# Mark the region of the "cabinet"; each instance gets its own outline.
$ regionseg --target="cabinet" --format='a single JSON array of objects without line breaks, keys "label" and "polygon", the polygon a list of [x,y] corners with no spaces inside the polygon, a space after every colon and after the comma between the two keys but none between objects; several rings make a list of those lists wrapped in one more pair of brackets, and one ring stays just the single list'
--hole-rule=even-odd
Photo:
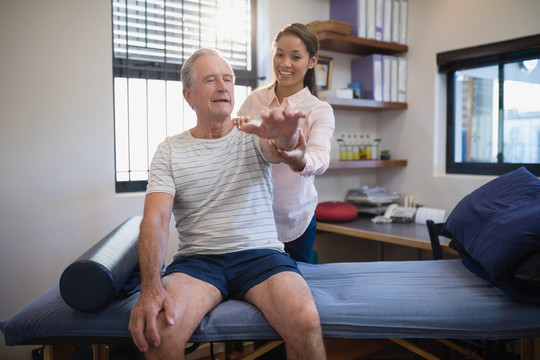
[{"label": "cabinet", "polygon": [[[319,41],[321,50],[325,50],[357,55],[368,55],[374,53],[393,55],[403,53],[409,51],[406,45],[391,43],[328,32],[321,32],[317,34]],[[402,110],[407,109],[407,103],[387,102],[383,102],[366,99],[347,99],[326,97],[325,100],[336,110],[380,111],[395,110]],[[330,165],[329,169],[362,168],[371,168],[382,167],[403,166],[407,166],[407,160],[364,160],[360,161],[333,161]]]}]

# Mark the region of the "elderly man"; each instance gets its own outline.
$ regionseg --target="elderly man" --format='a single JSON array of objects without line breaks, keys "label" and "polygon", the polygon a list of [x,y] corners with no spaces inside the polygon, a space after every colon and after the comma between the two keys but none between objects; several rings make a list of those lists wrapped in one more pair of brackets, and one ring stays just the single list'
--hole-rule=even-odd
[{"label": "elderly man", "polygon": [[[147,359],[183,359],[185,345],[204,316],[225,299],[242,299],[256,306],[285,341],[288,359],[326,359],[319,317],[311,292],[292,259],[283,250],[283,244],[278,240],[272,213],[272,197],[271,164],[278,159],[276,149],[293,150],[299,142],[298,122],[304,115],[285,108],[263,113],[260,124],[244,124],[240,130],[235,127],[231,118],[234,102],[234,74],[229,64],[213,49],[199,49],[185,63],[182,68],[183,96],[197,114],[197,123],[194,128],[166,139],[159,147],[152,161],[139,240],[139,252],[142,277],[140,299],[131,312],[129,328],[136,346],[145,353]],[[162,277],[160,271],[165,260],[171,212],[174,216],[179,236],[178,251]]]}]

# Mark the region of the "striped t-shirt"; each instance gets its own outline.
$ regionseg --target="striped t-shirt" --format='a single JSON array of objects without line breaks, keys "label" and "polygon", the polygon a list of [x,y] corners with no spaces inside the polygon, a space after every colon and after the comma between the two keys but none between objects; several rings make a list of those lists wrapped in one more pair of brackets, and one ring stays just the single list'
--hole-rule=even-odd
[{"label": "striped t-shirt", "polygon": [[147,193],[160,192],[169,193],[175,197],[173,211],[179,236],[178,251],[174,257],[201,254],[219,254],[250,249],[265,248],[283,250],[283,244],[278,240],[272,209],[272,191],[271,164],[264,159],[256,136],[242,132],[235,127],[230,133],[220,139],[198,139],[193,137],[189,130],[168,138],[159,145],[151,164]]}]

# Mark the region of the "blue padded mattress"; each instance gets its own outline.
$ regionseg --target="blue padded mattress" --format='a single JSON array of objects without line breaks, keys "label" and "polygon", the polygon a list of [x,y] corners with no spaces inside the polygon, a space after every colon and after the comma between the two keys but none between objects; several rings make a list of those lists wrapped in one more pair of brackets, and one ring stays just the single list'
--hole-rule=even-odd
[{"label": "blue padded mattress", "polygon": [[[338,263],[316,265],[298,264],[312,291],[320,312],[324,336],[330,338],[405,338],[508,339],[540,336],[540,306],[515,303],[503,292],[466,269],[459,260]],[[65,303],[60,295],[59,286],[55,286],[22,308],[14,315],[0,322],[0,330],[4,333],[6,345],[33,344],[108,343],[131,341],[128,329],[129,311],[138,299],[138,292],[126,299],[116,300],[104,310],[96,313],[85,313],[74,310]],[[257,309],[245,302],[232,300],[221,304],[206,316],[192,337],[193,342],[239,340],[274,339],[278,336]]]}]

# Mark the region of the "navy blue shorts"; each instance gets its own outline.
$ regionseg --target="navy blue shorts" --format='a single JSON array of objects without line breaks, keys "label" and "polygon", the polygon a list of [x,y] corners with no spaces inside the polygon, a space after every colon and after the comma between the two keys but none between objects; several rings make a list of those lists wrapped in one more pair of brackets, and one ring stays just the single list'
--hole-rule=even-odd
[{"label": "navy blue shorts", "polygon": [[301,274],[294,260],[286,253],[275,250],[263,249],[255,249],[217,255],[198,255],[179,257],[167,267],[163,276],[176,272],[184,273],[213,285],[222,292],[226,298],[242,300],[249,289],[279,272],[290,271]]}]

